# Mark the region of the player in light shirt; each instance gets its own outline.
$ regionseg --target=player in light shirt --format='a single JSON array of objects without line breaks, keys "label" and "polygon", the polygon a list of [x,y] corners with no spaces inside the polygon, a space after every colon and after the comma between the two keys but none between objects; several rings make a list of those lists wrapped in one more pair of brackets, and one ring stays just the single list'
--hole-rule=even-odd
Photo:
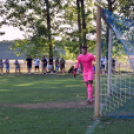
[{"label": "player in light shirt", "polygon": [[87,48],[86,46],[82,46],[81,52],[83,53],[78,56],[78,61],[76,65],[74,73],[74,77],[76,77],[76,72],[80,64],[81,63],[83,67],[83,76],[84,82],[85,82],[87,87],[88,97],[87,102],[92,102],[93,100],[93,94],[92,96],[93,91],[93,87],[92,87],[94,76],[94,70],[93,63],[91,62],[95,61],[95,58],[92,54],[88,53],[87,52]]}]

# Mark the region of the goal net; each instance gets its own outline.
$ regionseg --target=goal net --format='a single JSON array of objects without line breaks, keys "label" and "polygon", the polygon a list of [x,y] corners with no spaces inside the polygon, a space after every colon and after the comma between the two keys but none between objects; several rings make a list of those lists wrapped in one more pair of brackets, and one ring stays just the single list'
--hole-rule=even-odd
[{"label": "goal net", "polygon": [[[100,92],[101,90],[100,97],[100,112],[101,116],[108,116],[118,118],[134,118],[134,77],[133,73],[134,69],[134,21],[130,20],[127,19],[119,15],[113,13],[105,9],[102,9],[102,17],[101,40],[101,58],[105,58],[108,60],[106,61],[105,74],[102,66],[101,68],[102,74],[100,77],[101,87]],[[101,59],[101,63],[102,65],[102,61]]]}]

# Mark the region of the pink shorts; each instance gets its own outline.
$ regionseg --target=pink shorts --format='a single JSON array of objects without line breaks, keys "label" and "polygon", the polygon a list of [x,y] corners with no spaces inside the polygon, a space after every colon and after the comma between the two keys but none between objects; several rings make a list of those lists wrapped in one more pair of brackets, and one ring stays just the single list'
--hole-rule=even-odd
[{"label": "pink shorts", "polygon": [[90,80],[92,80],[93,82],[94,76],[94,72],[87,72],[89,73],[84,73],[83,76],[84,82],[86,82]]}]

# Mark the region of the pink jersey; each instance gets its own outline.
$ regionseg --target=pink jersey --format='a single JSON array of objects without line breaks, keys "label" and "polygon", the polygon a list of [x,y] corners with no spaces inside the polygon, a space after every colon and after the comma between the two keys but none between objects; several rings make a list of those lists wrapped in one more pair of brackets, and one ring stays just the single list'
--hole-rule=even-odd
[{"label": "pink jersey", "polygon": [[95,61],[95,58],[92,54],[88,53],[86,55],[80,54],[78,57],[78,61],[75,68],[78,68],[80,63],[81,62],[83,66],[83,74],[85,74],[89,72],[92,73],[94,73],[94,68],[92,62],[93,61]]}]

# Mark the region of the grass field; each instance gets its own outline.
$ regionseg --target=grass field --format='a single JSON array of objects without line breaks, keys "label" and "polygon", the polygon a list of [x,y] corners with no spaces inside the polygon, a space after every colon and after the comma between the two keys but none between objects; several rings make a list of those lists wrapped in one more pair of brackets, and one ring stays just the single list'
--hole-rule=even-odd
[{"label": "grass field", "polygon": [[[0,75],[0,134],[85,134],[88,129],[90,128],[94,121],[92,120],[93,116],[94,109],[89,107],[89,105],[85,102],[87,98],[86,88],[83,82],[81,74],[75,79],[70,75],[15,75],[11,74],[9,75]],[[100,122],[94,130],[93,134],[133,134],[133,130],[134,122],[133,120],[123,120],[100,118]],[[81,102],[85,106],[77,108],[74,104],[80,104]],[[68,107],[65,105],[70,103],[74,103],[73,106],[75,107]],[[41,106],[46,104],[50,105],[47,109]],[[51,103],[56,105],[52,107],[51,107]],[[36,107],[39,103],[40,107]],[[31,105],[31,107],[28,106]]]},{"label": "grass field", "polygon": [[14,104],[31,104],[35,105],[38,103],[44,104],[47,103],[55,103],[64,102],[65,104],[68,102],[84,102],[87,98],[86,89],[81,77],[79,75],[77,79],[73,79],[72,75],[57,75],[59,76],[53,75],[16,75],[10,74],[12,75],[4,75],[0,76],[0,106],[1,104],[0,111],[0,134],[20,134],[24,133],[29,134],[67,134],[65,133],[74,134],[81,134],[85,133],[88,128],[92,123],[88,118],[93,117],[93,109],[85,107],[86,108],[77,108],[73,107],[69,108],[65,107],[57,108],[25,108],[13,107]]}]

